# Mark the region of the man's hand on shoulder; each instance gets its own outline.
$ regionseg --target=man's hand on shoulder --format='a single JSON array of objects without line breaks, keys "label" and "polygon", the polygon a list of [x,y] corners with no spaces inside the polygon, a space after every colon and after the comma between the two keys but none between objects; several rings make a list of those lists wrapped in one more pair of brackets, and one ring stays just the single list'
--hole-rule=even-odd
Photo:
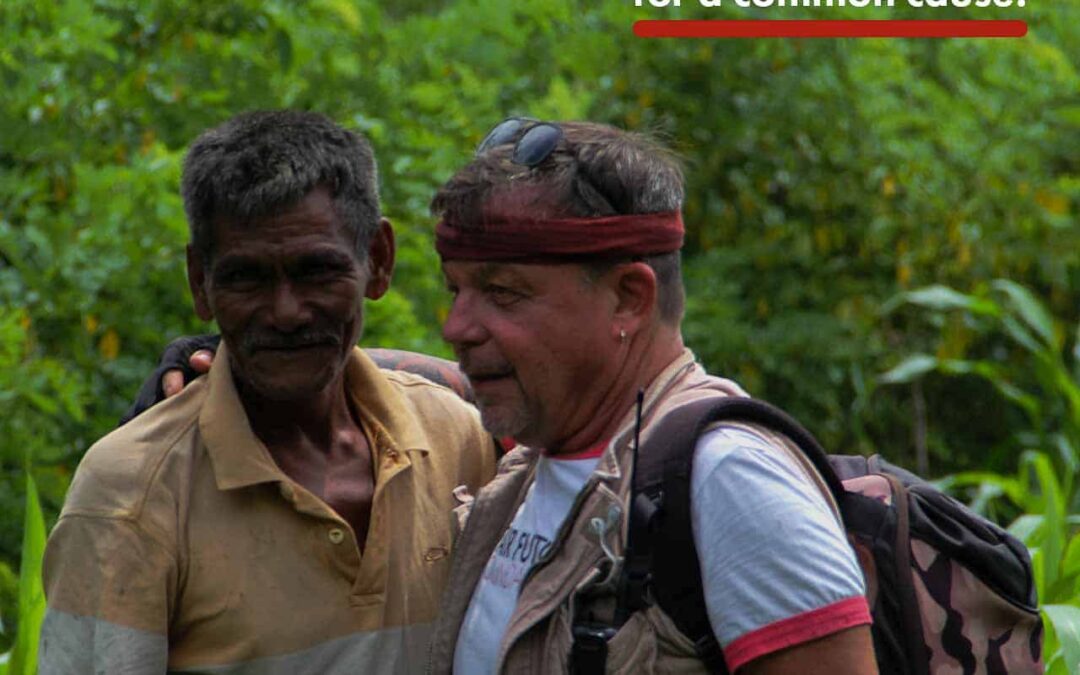
[{"label": "man's hand on shoulder", "polygon": [[[161,379],[161,385],[164,398],[169,398],[181,392],[188,382],[185,378],[185,370],[181,368],[166,370]],[[189,357],[188,362],[191,370],[199,374],[206,374],[210,368],[215,355],[214,351],[207,349],[202,349],[195,352]]]},{"label": "man's hand on shoulder", "polygon": [[120,426],[125,424],[155,404],[178,393],[190,382],[208,372],[220,340],[219,335],[201,335],[199,336],[184,336],[170,342],[162,354],[157,367],[144,382],[131,406],[120,419]]}]

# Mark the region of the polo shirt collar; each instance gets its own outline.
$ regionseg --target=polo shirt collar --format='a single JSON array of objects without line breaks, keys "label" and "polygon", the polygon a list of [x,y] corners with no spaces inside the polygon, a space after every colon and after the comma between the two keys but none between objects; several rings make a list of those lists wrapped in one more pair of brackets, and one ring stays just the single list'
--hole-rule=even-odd
[{"label": "polo shirt collar", "polygon": [[[223,341],[218,350],[207,378],[208,391],[199,414],[198,426],[214,470],[217,487],[223,491],[261,483],[287,481],[287,475],[277,466],[266,447],[253,431],[239,397],[229,363],[227,349]],[[346,365],[345,385],[375,455],[416,451],[426,453],[431,444],[414,419],[405,398],[380,371],[377,365],[359,348],[354,348]]]},{"label": "polo shirt collar", "polygon": [[346,387],[355,409],[359,414],[365,430],[369,435],[368,441],[378,447],[381,454],[387,451],[428,453],[433,443],[419,422],[411,404],[402,393],[399,386],[394,385],[378,365],[361,348],[355,348],[346,366],[345,377]]}]

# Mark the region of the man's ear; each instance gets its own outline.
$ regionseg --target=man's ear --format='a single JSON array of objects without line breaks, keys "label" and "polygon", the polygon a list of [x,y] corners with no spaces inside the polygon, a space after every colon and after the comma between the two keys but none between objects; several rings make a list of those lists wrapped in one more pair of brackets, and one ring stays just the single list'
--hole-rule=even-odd
[{"label": "man's ear", "polygon": [[614,322],[618,329],[634,334],[658,314],[657,302],[658,298],[658,281],[654,270],[645,262],[632,262],[616,266],[611,272],[610,282],[617,299],[614,315]]},{"label": "man's ear", "polygon": [[372,237],[368,250],[369,277],[365,290],[365,297],[371,299],[377,299],[383,296],[389,288],[393,273],[395,257],[395,240],[391,224],[387,219],[381,218],[377,232]]},{"label": "man's ear", "polygon": [[190,243],[186,249],[186,256],[189,287],[192,294],[195,311],[198,317],[206,322],[214,319],[206,290],[206,267],[201,256]]}]

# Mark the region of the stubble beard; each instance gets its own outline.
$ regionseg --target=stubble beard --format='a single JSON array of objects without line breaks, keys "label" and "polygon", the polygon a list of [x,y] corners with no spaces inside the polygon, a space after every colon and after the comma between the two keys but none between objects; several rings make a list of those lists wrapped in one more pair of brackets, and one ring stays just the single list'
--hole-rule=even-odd
[{"label": "stubble beard", "polygon": [[531,417],[522,403],[510,404],[506,402],[499,403],[493,402],[487,403],[482,399],[477,399],[477,406],[480,412],[482,424],[487,431],[498,438],[518,438],[531,422]]},{"label": "stubble beard", "polygon": [[341,377],[344,370],[344,364],[328,363],[315,373],[307,372],[303,378],[276,378],[272,375],[250,366],[241,370],[234,366],[233,371],[234,377],[250,392],[269,401],[281,402],[296,401],[306,401],[317,396]]}]

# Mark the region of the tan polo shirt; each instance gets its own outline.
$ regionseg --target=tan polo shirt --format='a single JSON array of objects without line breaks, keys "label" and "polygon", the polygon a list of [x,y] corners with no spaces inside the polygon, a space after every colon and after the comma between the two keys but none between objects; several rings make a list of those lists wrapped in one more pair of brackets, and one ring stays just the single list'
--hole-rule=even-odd
[{"label": "tan polo shirt", "polygon": [[474,410],[445,388],[408,373],[381,370],[357,348],[346,369],[346,385],[372,449],[376,480],[369,532],[362,555],[349,525],[323,502],[283,473],[250,428],[222,352],[208,375],[94,444],[78,467],[58,523],[49,539],[43,567],[48,609],[41,636],[40,674],[204,672],[211,673],[386,673],[422,671],[430,630],[449,571],[451,490],[462,483],[475,490],[494,474],[494,449]]}]

